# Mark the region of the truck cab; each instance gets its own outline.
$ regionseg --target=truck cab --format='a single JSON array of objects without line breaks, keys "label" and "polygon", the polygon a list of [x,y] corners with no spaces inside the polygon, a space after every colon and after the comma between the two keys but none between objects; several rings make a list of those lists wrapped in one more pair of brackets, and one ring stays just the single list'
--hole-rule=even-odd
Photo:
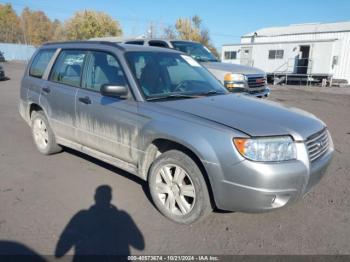
[{"label": "truck cab", "polygon": [[150,39],[134,39],[124,40],[126,39],[117,41],[118,42],[128,44],[152,46],[158,47],[171,48],[186,53],[196,60],[209,70],[230,92],[238,93],[242,93],[260,98],[269,96],[270,90],[267,85],[266,73],[260,69],[249,66],[240,65],[236,64],[222,63],[213,55],[209,49],[199,42],[180,40]]}]

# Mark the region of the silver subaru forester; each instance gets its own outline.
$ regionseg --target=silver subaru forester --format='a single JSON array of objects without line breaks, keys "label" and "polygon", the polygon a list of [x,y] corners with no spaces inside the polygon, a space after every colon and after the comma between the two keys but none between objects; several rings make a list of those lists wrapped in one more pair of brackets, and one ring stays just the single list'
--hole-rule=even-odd
[{"label": "silver subaru forester", "polygon": [[190,224],[207,215],[215,207],[226,210],[248,212],[258,212],[271,210],[289,205],[301,197],[322,178],[332,158],[334,148],[330,134],[325,124],[310,113],[294,108],[287,108],[279,104],[228,92],[214,76],[191,57],[175,50],[98,41],[66,42],[45,44],[35,53],[24,74],[21,87],[19,109],[21,115],[31,127],[34,143],[40,152],[47,155],[59,152],[62,146],[70,147],[121,168],[147,181],[155,206],[168,218],[179,223]]}]

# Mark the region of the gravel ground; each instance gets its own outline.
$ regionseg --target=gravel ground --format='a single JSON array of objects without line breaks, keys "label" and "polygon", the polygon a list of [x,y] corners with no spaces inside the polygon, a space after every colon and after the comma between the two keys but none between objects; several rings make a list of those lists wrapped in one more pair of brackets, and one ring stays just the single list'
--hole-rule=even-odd
[{"label": "gravel ground", "polygon": [[[117,207],[115,219],[116,223],[113,229],[117,238],[111,238],[101,219],[96,218],[94,226],[101,228],[101,235],[91,237],[91,250],[101,243],[109,250],[123,250],[132,254],[350,254],[350,94],[349,89],[335,88],[273,87],[270,99],[290,106],[302,108],[315,114],[327,124],[333,136],[336,149],[335,157],[325,178],[301,201],[289,207],[268,213],[260,214],[251,214],[220,212],[216,211],[205,220],[190,226],[183,226],[172,223],[163,217],[150,202],[146,184],[142,181],[123,171],[71,150],[50,157],[39,154],[32,142],[29,128],[20,117],[17,110],[17,105],[20,81],[25,66],[18,63],[6,63],[4,67],[10,80],[0,82],[0,250],[5,241],[12,241],[26,246],[40,254],[54,254],[62,232],[69,223],[72,230],[87,230],[84,221],[89,209],[94,203],[95,190],[101,185],[109,185],[112,189],[113,198],[112,203]],[[58,255],[74,254],[74,249],[69,245],[62,248]]]}]

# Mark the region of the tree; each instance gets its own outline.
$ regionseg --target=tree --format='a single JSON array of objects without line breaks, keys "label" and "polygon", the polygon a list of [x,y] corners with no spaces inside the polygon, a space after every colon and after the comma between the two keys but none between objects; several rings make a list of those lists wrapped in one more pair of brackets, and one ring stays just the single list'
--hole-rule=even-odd
[{"label": "tree", "polygon": [[23,9],[21,16],[23,31],[24,42],[28,44],[39,45],[52,39],[54,33],[53,30],[53,25],[50,19],[46,16],[44,12],[40,11],[32,11],[27,7]]},{"label": "tree", "polygon": [[208,29],[204,28],[202,25],[202,19],[198,16],[194,16],[191,18],[180,18],[176,20],[175,26],[170,26],[164,29],[164,37],[170,39],[176,39],[196,41],[201,43],[207,47],[216,57],[220,57],[216,49],[213,45],[211,41]]},{"label": "tree", "polygon": [[122,30],[120,26],[118,21],[113,20],[110,16],[102,12],[99,12],[86,10],[84,11],[79,11],[70,19],[64,24],[65,37],[69,40],[75,40],[77,39],[82,40],[89,39],[95,37],[114,36],[118,36],[122,34]]},{"label": "tree", "polygon": [[16,13],[13,9],[11,5],[9,4],[1,5],[0,3],[0,42],[5,42],[12,43],[21,42],[22,40],[22,32],[20,22],[20,20]]},{"label": "tree", "polygon": [[53,34],[52,39],[54,41],[66,40],[66,38],[63,25],[58,19],[55,19],[52,24],[52,30]]}]

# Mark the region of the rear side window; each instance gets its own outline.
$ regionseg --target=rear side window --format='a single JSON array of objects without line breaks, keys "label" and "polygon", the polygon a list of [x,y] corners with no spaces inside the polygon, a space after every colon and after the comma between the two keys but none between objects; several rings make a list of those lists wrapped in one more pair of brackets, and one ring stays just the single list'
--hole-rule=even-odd
[{"label": "rear side window", "polygon": [[153,46],[158,47],[168,48],[168,45],[165,43],[166,42],[153,40],[148,42],[149,46]]},{"label": "rear side window", "polygon": [[76,50],[63,50],[60,54],[56,61],[54,66],[51,72],[50,79],[52,81],[61,83],[73,86],[78,87],[80,86],[80,82],[82,71],[84,60],[86,56],[86,51]]},{"label": "rear side window", "polygon": [[124,43],[126,44],[141,45],[145,44],[144,43],[144,41],[140,40],[135,40],[133,41],[128,41]]},{"label": "rear side window", "polygon": [[56,50],[52,49],[50,50],[42,50],[38,52],[33,61],[29,70],[29,75],[38,78],[42,78],[47,66],[49,63]]}]

